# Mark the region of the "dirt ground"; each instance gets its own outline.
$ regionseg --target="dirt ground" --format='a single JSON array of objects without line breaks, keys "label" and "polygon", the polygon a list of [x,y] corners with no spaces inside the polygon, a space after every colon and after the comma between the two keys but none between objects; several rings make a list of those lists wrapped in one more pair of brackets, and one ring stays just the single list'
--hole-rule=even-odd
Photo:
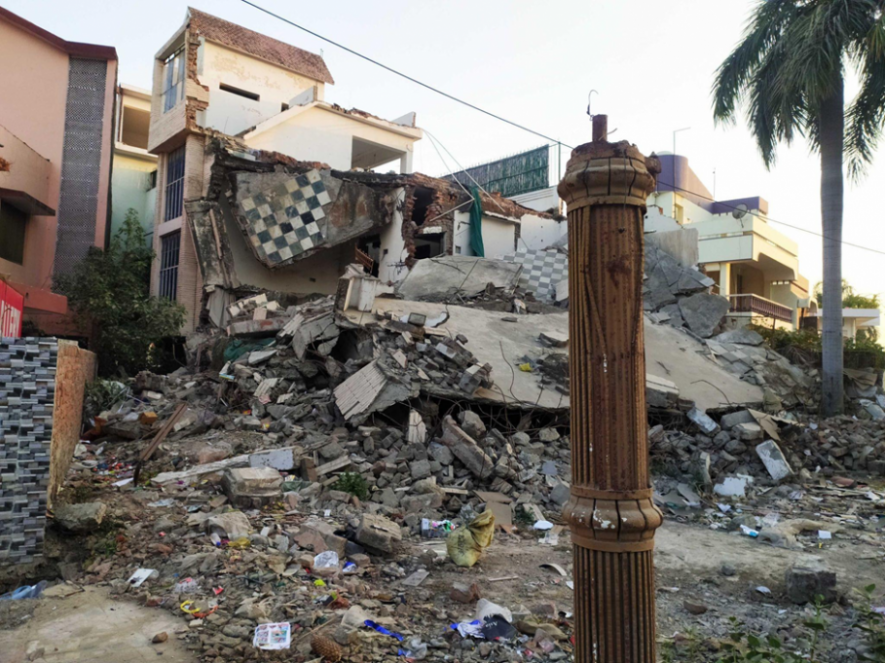
[{"label": "dirt ground", "polygon": [[[160,660],[164,663],[190,663],[197,660],[175,637],[175,631],[188,628],[165,611],[141,607],[130,601],[113,599],[106,588],[86,587],[83,591],[64,598],[42,598],[36,601],[16,602],[26,604],[24,613],[33,613],[23,624],[11,630],[0,630],[0,663],[24,663],[28,661],[44,661],[48,663],[135,663]],[[165,631],[170,636],[167,642],[155,645],[150,642],[155,635]],[[13,619],[0,620],[0,626],[9,624]],[[15,621],[19,623],[25,615],[20,613]]]},{"label": "dirt ground", "polygon": [[[752,630],[775,631],[784,639],[802,640],[797,627],[811,608],[793,605],[784,598],[784,572],[791,563],[807,553],[773,547],[750,538],[667,520],[656,536],[658,639],[663,644],[685,636],[712,639],[726,636],[730,616],[740,618]],[[0,628],[15,628],[0,631],[0,662],[13,663],[39,659],[40,648],[45,663],[157,661],[187,663],[199,660],[175,636],[187,630],[186,624],[166,611],[141,607],[126,599],[114,600],[105,588],[87,587],[84,591],[65,598],[48,598],[22,603],[0,620]],[[500,539],[489,548],[480,564],[470,569],[460,569],[448,563],[437,565],[421,586],[410,590],[413,620],[427,624],[438,620],[440,633],[447,629],[446,612],[454,610],[448,595],[453,583],[477,583],[484,597],[507,607],[553,602],[564,613],[573,610],[573,593],[566,583],[572,579],[571,549],[565,531],[555,547],[526,539],[517,543]],[[816,551],[836,570],[841,593],[870,584],[882,585],[885,578],[885,558],[873,547],[834,541]],[[827,609],[828,618],[841,627],[848,608],[837,604]],[[418,543],[414,555],[425,549],[445,550],[442,540]],[[685,601],[707,607],[705,614],[694,615],[685,608]],[[169,633],[169,642],[153,645],[150,639],[161,630]],[[566,572],[565,577],[542,563],[558,563]],[[728,577],[721,573],[722,564],[732,565],[736,573]],[[463,605],[464,619],[471,618],[473,606]],[[834,653],[826,661],[847,660]],[[761,594],[756,587],[770,588],[771,594]],[[21,621],[32,610],[33,616]]]}]

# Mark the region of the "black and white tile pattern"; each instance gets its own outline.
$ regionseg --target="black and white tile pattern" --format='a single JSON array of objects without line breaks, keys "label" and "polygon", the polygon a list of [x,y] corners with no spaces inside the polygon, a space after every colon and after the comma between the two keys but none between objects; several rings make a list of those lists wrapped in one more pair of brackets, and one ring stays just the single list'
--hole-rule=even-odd
[{"label": "black and white tile pattern", "polygon": [[330,203],[331,199],[317,170],[311,170],[244,199],[239,204],[239,211],[246,218],[249,238],[259,258],[273,265],[284,263],[313,248],[324,243],[325,212],[323,208]]}]

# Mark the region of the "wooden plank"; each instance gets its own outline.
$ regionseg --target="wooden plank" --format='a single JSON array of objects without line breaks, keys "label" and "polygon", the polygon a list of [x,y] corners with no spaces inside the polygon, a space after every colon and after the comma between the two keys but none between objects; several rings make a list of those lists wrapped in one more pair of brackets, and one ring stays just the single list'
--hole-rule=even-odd
[{"label": "wooden plank", "polygon": [[134,478],[134,482],[137,486],[141,469],[144,463],[150,459],[158,447],[166,438],[188,407],[186,403],[181,403],[158,432],[152,441],[140,456],[135,466]]},{"label": "wooden plank", "polygon": [[345,468],[351,464],[350,459],[346,456],[343,457],[319,466],[315,470],[317,477],[322,476],[336,470]]}]

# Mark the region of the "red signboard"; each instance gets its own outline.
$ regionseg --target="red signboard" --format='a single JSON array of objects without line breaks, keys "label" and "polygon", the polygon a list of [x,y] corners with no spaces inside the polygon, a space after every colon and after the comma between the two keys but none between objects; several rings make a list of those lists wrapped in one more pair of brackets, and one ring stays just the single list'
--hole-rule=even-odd
[{"label": "red signboard", "polygon": [[0,337],[11,337],[16,338],[21,337],[24,297],[6,283],[0,280]]}]

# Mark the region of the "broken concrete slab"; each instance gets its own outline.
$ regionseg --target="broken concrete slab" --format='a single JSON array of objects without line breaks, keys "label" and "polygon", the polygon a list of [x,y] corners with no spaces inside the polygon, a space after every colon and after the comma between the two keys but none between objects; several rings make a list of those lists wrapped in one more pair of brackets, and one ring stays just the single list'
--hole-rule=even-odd
[{"label": "broken concrete slab", "polygon": [[739,424],[756,423],[755,419],[749,410],[741,410],[741,411],[729,413],[724,415],[720,418],[720,425],[725,430],[730,430]]},{"label": "broken concrete slab", "polygon": [[730,308],[729,301],[723,297],[707,293],[698,293],[689,297],[684,298],[679,301],[680,311],[689,329],[702,338],[709,338],[720,324]]},{"label": "broken concrete slab", "polygon": [[714,435],[721,429],[718,424],[702,410],[697,407],[693,407],[686,415],[703,433],[709,436]]},{"label": "broken concrete slab", "polygon": [[763,337],[756,331],[746,328],[738,328],[740,329],[729,330],[717,335],[712,340],[718,343],[727,343],[745,345],[757,346],[761,345],[764,341]]},{"label": "broken concrete slab", "polygon": [[282,448],[269,449],[249,455],[249,465],[253,468],[262,468],[267,467],[272,468],[281,472],[290,471],[300,466],[302,456],[304,452],[303,447],[286,447]]},{"label": "broken concrete slab", "polygon": [[481,438],[486,432],[486,427],[479,415],[471,410],[462,410],[458,415],[458,420],[462,429],[466,434],[475,439]]},{"label": "broken concrete slab", "polygon": [[293,537],[294,542],[299,546],[317,554],[330,550],[336,552],[340,560],[344,558],[346,553],[347,539],[338,535],[330,524],[314,520],[309,520],[302,524],[300,529]]},{"label": "broken concrete slab", "polygon": [[469,469],[471,473],[480,478],[486,478],[492,475],[494,468],[494,464],[492,460],[465,431],[460,428],[451,416],[446,416],[443,422],[443,433],[441,440],[464,465]]},{"label": "broken concrete slab", "polygon": [[188,483],[204,475],[211,474],[230,468],[247,466],[249,462],[249,455],[241,455],[219,461],[198,466],[181,471],[160,473],[151,479],[152,483],[159,485],[175,482],[183,482]]},{"label": "broken concrete slab", "polygon": [[563,348],[568,347],[568,335],[559,334],[552,332],[541,332],[538,338],[541,344],[548,347]]},{"label": "broken concrete slab", "polygon": [[679,398],[679,389],[675,383],[660,377],[646,373],[646,400],[647,406],[661,408],[673,408],[677,407]]},{"label": "broken concrete slab", "polygon": [[402,539],[402,533],[398,524],[383,516],[374,514],[363,514],[355,535],[355,540],[365,547],[387,553],[395,552]]},{"label": "broken concrete slab", "polygon": [[212,516],[206,519],[204,523],[206,531],[210,533],[216,533],[222,538],[227,538],[232,540],[249,535],[253,531],[248,517],[240,511],[230,511],[225,513]]},{"label": "broken concrete slab", "polygon": [[426,426],[420,413],[414,410],[410,410],[408,423],[407,436],[406,434],[407,440],[410,444],[424,444],[426,439]]},{"label": "broken concrete slab", "polygon": [[521,269],[521,265],[502,261],[475,257],[453,255],[419,260],[398,287],[398,293],[405,299],[419,301],[440,301],[457,292],[465,296],[475,295],[482,291],[491,283],[495,286],[511,290],[516,286]]},{"label": "broken concrete slab", "polygon": [[[356,324],[365,325],[377,322],[379,316],[398,318],[410,312],[421,312],[430,318],[448,312],[450,318],[438,329],[452,338],[462,334],[470,339],[469,347],[478,362],[490,365],[498,383],[491,388],[481,387],[473,394],[473,399],[500,402],[523,407],[530,403],[547,409],[566,409],[570,405],[568,396],[540,385],[537,374],[518,370],[515,366],[524,356],[539,353],[537,338],[541,331],[568,335],[568,312],[531,315],[531,325],[501,322],[511,314],[459,306],[376,298],[373,314],[351,310],[343,313]],[[668,325],[656,325],[646,318],[645,323],[646,364],[650,372],[671,381],[677,385],[680,397],[692,401],[704,410],[737,405],[763,403],[763,393],[759,386],[740,380],[737,376],[701,354],[702,345],[695,338]],[[428,393],[436,393],[437,387],[431,383],[420,387]]]},{"label": "broken concrete slab", "polygon": [[413,394],[412,387],[401,382],[393,376],[389,375],[380,363],[373,361],[339,385],[334,391],[337,407],[347,422],[359,423],[374,411],[385,409],[395,403],[403,401],[417,394],[417,386]]},{"label": "broken concrete slab", "polygon": [[226,471],[222,480],[222,487],[233,505],[242,508],[258,508],[268,505],[281,497],[282,493],[281,489],[283,480],[279,471],[271,467],[250,467],[248,468],[234,468]]},{"label": "broken concrete slab", "polygon": [[770,475],[775,481],[779,481],[784,478],[793,474],[793,472],[782,451],[775,441],[769,440],[756,447],[756,452],[759,457],[765,466]]},{"label": "broken concrete slab", "polygon": [[837,580],[836,573],[820,557],[809,557],[792,564],[785,572],[785,586],[787,598],[794,603],[800,605],[815,601],[817,596],[821,596],[826,603],[833,602],[837,597]]},{"label": "broken concrete slab", "polygon": [[713,490],[714,494],[726,497],[742,497],[746,495],[746,490],[747,486],[753,483],[752,477],[744,475],[724,477],[720,482],[713,486]]},{"label": "broken concrete slab", "polygon": [[90,533],[100,526],[107,512],[107,505],[102,502],[88,502],[77,504],[69,504],[56,507],[54,511],[55,522],[65,529],[75,533]]},{"label": "broken concrete slab", "polygon": [[326,356],[334,347],[341,332],[336,323],[334,311],[331,306],[324,306],[320,308],[312,308],[305,304],[284,326],[278,335],[280,341],[289,341],[298,359],[303,359],[308,349],[312,348],[322,356]]}]

